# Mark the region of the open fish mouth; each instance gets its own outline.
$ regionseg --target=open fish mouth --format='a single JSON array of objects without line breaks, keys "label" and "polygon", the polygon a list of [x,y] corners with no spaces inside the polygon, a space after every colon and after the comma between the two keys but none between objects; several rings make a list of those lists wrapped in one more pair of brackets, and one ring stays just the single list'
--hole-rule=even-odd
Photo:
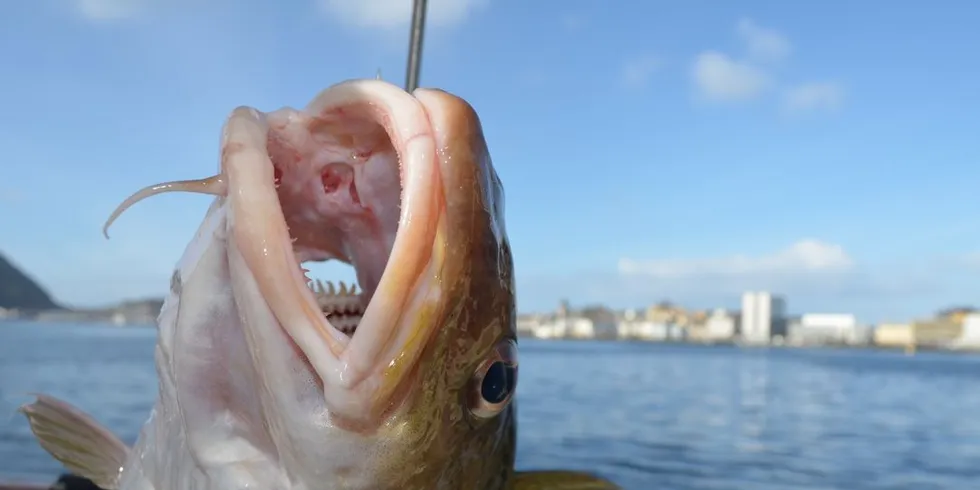
[{"label": "open fish mouth", "polygon": [[[321,378],[350,388],[399,353],[408,335],[418,333],[413,316],[424,296],[432,292],[425,269],[433,267],[433,250],[442,200],[433,134],[425,110],[416,99],[399,88],[378,80],[359,80],[335,85],[321,93],[303,112],[285,108],[266,114],[247,108],[236,109],[226,124],[222,147],[222,167],[227,179],[235,242],[274,316],[309,360]],[[311,280],[301,266],[302,262],[337,259],[354,267],[359,288]]]},{"label": "open fish mouth", "polygon": [[398,230],[403,188],[398,153],[383,116],[365,102],[324,109],[315,115],[286,109],[266,115],[267,134],[266,148],[273,175],[273,183],[296,262],[339,260],[355,267],[357,285],[310,279],[307,269],[301,267],[306,285],[312,290],[315,302],[330,326],[349,337],[355,333],[380,282],[394,245]]},{"label": "open fish mouth", "polygon": [[[433,129],[423,104],[399,87],[380,80],[355,80],[336,84],[323,91],[303,110],[285,108],[266,113],[245,106],[234,109],[223,127],[221,147],[221,173],[208,179],[166,183],[142,189],[120,205],[105,227],[136,201],[157,193],[171,191],[205,192],[224,198],[232,247],[229,259],[246,267],[232,267],[232,284],[254,283],[272,315],[325,385],[349,391],[372,375],[385,371],[384,383],[377,381],[361,391],[391,391],[417,357],[433,326],[420,316],[439,298],[437,275],[444,254],[440,231],[444,202]],[[357,284],[339,284],[308,278],[303,262],[332,260],[348,263],[356,270]],[[374,406],[382,406],[385,393],[374,392],[368,397],[358,397]],[[248,269],[251,279],[235,274]]]}]

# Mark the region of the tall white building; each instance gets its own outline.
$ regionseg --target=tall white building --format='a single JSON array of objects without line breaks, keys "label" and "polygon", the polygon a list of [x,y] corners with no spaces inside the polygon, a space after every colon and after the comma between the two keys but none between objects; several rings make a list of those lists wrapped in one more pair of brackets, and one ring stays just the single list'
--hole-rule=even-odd
[{"label": "tall white building", "polygon": [[742,297],[741,328],[741,334],[742,340],[748,343],[767,344],[776,336],[786,336],[786,310],[785,301],[782,297],[766,292],[745,292]]}]

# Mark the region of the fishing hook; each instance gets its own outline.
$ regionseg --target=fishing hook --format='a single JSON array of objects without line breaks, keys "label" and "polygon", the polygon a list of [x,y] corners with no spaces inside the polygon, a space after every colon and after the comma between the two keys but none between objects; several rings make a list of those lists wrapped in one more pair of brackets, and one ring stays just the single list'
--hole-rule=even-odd
[{"label": "fishing hook", "polygon": [[406,74],[405,90],[410,93],[418,87],[424,29],[427,6],[427,0],[414,0],[410,34],[409,49]]}]

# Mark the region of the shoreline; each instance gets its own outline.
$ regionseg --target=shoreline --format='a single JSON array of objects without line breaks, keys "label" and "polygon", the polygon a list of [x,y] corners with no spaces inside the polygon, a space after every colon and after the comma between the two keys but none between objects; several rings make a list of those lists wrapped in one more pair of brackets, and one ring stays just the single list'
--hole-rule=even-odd
[{"label": "shoreline", "polygon": [[[779,344],[747,343],[735,341],[698,341],[622,338],[587,338],[579,337],[541,338],[525,334],[518,334],[518,339],[532,339],[544,342],[589,342],[618,343],[658,344],[678,346],[726,348],[734,348],[750,350],[777,349],[817,349],[840,350],[857,350],[903,352],[911,356],[915,354],[907,352],[910,346],[902,345],[880,345],[872,343],[864,344]],[[952,348],[940,346],[919,344],[913,346],[915,353],[926,352],[933,352],[966,355],[980,355],[980,348]]]},{"label": "shoreline", "polygon": [[[964,355],[980,355],[980,347],[966,348],[955,348],[925,344],[903,345],[881,345],[872,343],[862,344],[830,343],[795,344],[779,343],[750,343],[733,340],[704,341],[692,340],[624,338],[612,337],[572,337],[540,338],[520,331],[517,335],[518,339],[533,339],[545,342],[608,342],[658,344],[664,344],[678,346],[754,349],[820,349],[859,350],[904,352],[908,355],[912,356],[920,352],[934,352]],[[79,320],[24,318],[0,318],[0,329],[5,323],[36,324],[50,326],[68,326],[81,328],[96,327],[110,327],[124,329],[140,329],[155,328],[154,322],[117,323],[110,320],[93,319]]]}]

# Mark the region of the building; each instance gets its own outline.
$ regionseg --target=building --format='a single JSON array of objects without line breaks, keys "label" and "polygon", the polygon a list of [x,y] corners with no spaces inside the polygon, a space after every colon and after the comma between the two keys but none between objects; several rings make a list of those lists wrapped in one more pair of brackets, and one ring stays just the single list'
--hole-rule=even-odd
[{"label": "building", "polygon": [[715,309],[705,321],[705,340],[711,342],[725,342],[732,341],[738,334],[738,324],[737,317],[724,309]]},{"label": "building", "polygon": [[517,315],[516,324],[516,328],[518,336],[530,336],[534,334],[534,329],[541,323],[542,319],[539,315],[528,314]]},{"label": "building", "polygon": [[617,324],[617,337],[624,340],[633,340],[662,341],[666,339],[668,334],[667,329],[665,324],[648,320],[646,319],[646,315],[640,316],[636,311],[631,309],[624,312],[623,316]]},{"label": "building", "polygon": [[593,322],[589,319],[574,315],[562,317],[556,315],[541,320],[535,323],[530,326],[530,334],[534,337],[542,339],[551,339],[574,338],[582,339],[593,338],[595,334]]},{"label": "building", "polygon": [[618,325],[618,335],[620,339],[629,340],[662,341],[667,340],[669,333],[669,329],[667,324],[643,320],[625,321],[625,320]]},{"label": "building", "polygon": [[952,346],[958,338],[960,338],[963,332],[963,325],[947,317],[941,317],[931,320],[914,322],[912,325],[915,345],[919,346],[937,348],[943,348]]},{"label": "building", "polygon": [[745,292],[742,298],[741,325],[741,341],[752,344],[770,344],[774,339],[780,340],[785,336],[787,324],[785,300],[780,296],[774,295],[768,292]]},{"label": "building", "polygon": [[565,338],[567,335],[567,325],[564,319],[560,320],[553,318],[547,318],[535,324],[531,327],[531,336],[541,339],[550,339]]},{"label": "building", "polygon": [[793,345],[855,345],[864,344],[870,341],[869,330],[863,326],[858,324],[856,317],[851,314],[803,314],[799,320],[788,327],[787,335],[789,343]]},{"label": "building", "polygon": [[543,339],[560,339],[564,338],[585,339],[613,339],[617,337],[617,325],[615,313],[607,308],[599,306],[586,307],[580,310],[572,310],[567,301],[562,300],[554,313],[543,315],[524,315],[518,316],[517,323],[518,332],[522,335],[528,335]]},{"label": "building", "polygon": [[667,325],[667,336],[669,340],[674,341],[683,342],[689,340],[689,331],[687,327],[676,323],[672,323]]},{"label": "building", "polygon": [[645,311],[645,320],[658,323],[670,323],[684,326],[688,324],[690,320],[689,316],[689,312],[682,307],[676,305],[668,301],[664,301],[651,306]]},{"label": "building", "polygon": [[590,306],[582,309],[577,312],[577,316],[588,320],[591,324],[592,338],[601,339],[614,339],[618,336],[617,325],[618,324],[616,312],[604,306]]},{"label": "building", "polygon": [[558,321],[565,323],[565,330],[568,337],[579,339],[590,339],[595,337],[595,326],[593,321],[587,318],[578,316],[573,316]]},{"label": "building", "polygon": [[939,310],[936,314],[936,319],[943,319],[956,324],[962,325],[968,316],[977,312],[974,308],[965,306],[959,307],[952,307]]},{"label": "building", "polygon": [[961,349],[980,350],[980,313],[969,313],[962,318],[962,329],[961,334],[953,343],[953,348]]},{"label": "building", "polygon": [[873,337],[873,341],[876,345],[884,347],[906,347],[915,344],[915,338],[914,330],[911,324],[882,323],[878,325],[874,330]]}]

